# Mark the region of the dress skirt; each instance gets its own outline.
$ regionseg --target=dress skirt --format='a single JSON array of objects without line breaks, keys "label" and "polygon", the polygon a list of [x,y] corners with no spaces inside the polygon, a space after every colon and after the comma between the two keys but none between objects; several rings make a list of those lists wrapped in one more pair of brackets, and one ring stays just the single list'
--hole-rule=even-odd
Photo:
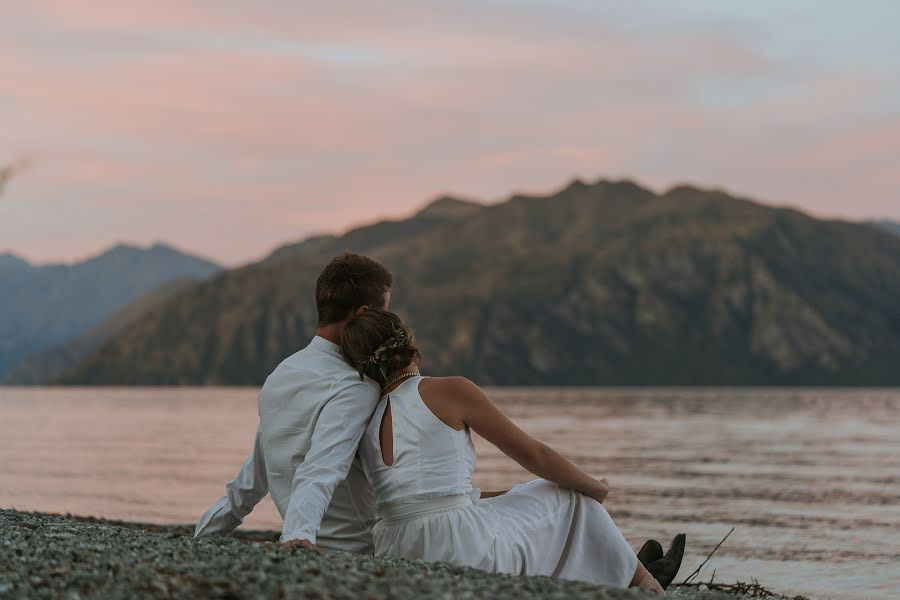
[{"label": "dress skirt", "polygon": [[602,505],[593,499],[545,480],[537,479],[516,486],[504,495],[479,500],[476,494],[401,501],[381,507],[382,517],[373,530],[376,556],[446,562],[492,572],[525,575],[541,575],[627,588],[637,568],[637,557]]}]

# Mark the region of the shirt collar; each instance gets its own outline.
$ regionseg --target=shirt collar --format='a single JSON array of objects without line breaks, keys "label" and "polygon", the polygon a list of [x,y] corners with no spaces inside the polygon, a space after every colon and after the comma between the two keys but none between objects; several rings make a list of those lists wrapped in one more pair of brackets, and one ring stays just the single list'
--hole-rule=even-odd
[{"label": "shirt collar", "polygon": [[320,336],[316,335],[310,343],[310,346],[316,349],[336,356],[342,358],[340,347],[336,344]]}]

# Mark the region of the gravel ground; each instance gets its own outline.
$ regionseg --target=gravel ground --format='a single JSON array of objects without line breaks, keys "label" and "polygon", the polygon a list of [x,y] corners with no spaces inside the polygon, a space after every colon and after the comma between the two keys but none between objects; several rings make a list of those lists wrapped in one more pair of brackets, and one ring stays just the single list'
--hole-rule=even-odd
[{"label": "gravel ground", "polygon": [[[258,598],[474,598],[589,598],[607,600],[647,598],[655,597],[635,590],[627,591],[547,578],[500,575],[438,563],[385,560],[339,552],[292,551],[277,542],[278,532],[239,532],[231,537],[194,541],[189,526],[162,526],[0,509],[0,598]],[[670,597],[709,600],[734,600],[737,596],[711,591],[670,591]]]}]

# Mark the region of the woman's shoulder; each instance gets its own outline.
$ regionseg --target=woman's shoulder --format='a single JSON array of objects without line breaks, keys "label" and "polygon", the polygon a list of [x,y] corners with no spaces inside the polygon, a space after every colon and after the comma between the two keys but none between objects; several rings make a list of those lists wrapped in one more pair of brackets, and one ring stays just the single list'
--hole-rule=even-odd
[{"label": "woman's shoulder", "polygon": [[419,384],[419,388],[420,392],[431,392],[440,394],[450,392],[457,393],[478,388],[473,382],[466,378],[461,376],[449,376],[435,377],[430,376],[423,377]]},{"label": "woman's shoulder", "polygon": [[465,423],[461,416],[465,413],[466,399],[469,394],[468,390],[475,385],[464,377],[425,377],[419,381],[419,395],[426,408],[447,426],[458,431],[465,429]]},{"label": "woman's shoulder", "polygon": [[450,376],[446,377],[426,377],[421,380],[419,386],[419,395],[426,401],[450,402],[456,404],[470,404],[478,401],[485,396],[483,391],[472,381],[462,376]]}]

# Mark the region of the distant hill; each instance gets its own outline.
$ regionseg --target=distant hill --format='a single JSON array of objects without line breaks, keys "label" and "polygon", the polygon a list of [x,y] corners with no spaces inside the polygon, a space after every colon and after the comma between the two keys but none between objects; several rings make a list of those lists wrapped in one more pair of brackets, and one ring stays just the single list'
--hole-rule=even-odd
[{"label": "distant hill", "polygon": [[793,210],[770,207],[720,191],[679,186],[659,195],[630,181],[600,181],[592,183],[577,181],[548,196],[520,195],[490,206],[468,205],[462,211],[427,208],[409,219],[373,224],[338,237],[326,236],[282,248],[266,260],[234,270],[196,286],[135,321],[60,379],[67,384],[261,384],[277,363],[306,344],[315,331],[314,281],[326,260],[344,248],[364,252],[383,261],[397,275],[392,307],[411,321],[424,356],[423,370],[430,374],[464,374],[485,385],[898,385],[900,376],[900,239],[861,224],[820,220]]},{"label": "distant hill", "polygon": [[196,280],[204,279],[221,270],[220,266],[212,262],[180,252],[166,245],[158,244],[145,249],[127,245],[118,245],[90,259],[74,264],[57,264],[33,266],[19,257],[7,253],[0,256],[0,381],[13,368],[27,357],[77,337],[150,291],[179,279],[188,278]]},{"label": "distant hill", "polygon": [[877,220],[875,221],[869,221],[868,224],[893,234],[900,236],[900,223],[886,220]]},{"label": "distant hill", "polygon": [[99,347],[103,342],[120,332],[126,325],[143,316],[153,308],[200,281],[200,278],[176,278],[141,296],[106,319],[75,338],[28,356],[9,371],[1,381],[5,385],[36,385],[45,384],[53,381]]}]

